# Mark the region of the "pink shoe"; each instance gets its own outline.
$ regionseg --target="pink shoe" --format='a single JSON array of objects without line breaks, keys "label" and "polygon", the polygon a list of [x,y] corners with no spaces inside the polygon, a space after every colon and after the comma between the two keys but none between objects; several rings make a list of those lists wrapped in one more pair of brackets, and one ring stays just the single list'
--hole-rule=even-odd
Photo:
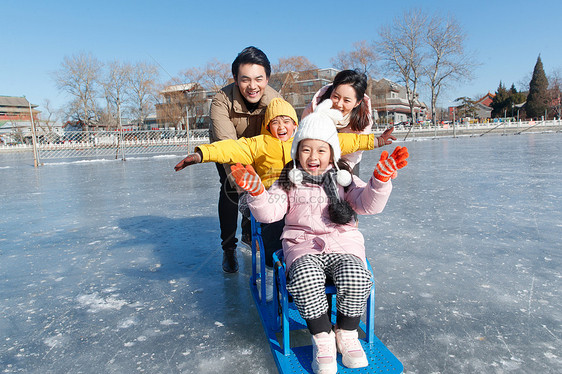
[{"label": "pink shoe", "polygon": [[349,368],[359,368],[368,366],[368,361],[364,351],[359,341],[357,330],[350,330],[336,329],[335,333],[336,337],[337,350],[342,354],[342,361],[343,365]]},{"label": "pink shoe", "polygon": [[330,333],[323,332],[312,336],[313,355],[312,368],[314,373],[319,374],[333,374],[337,373],[337,365],[336,354],[337,356],[335,336],[334,331],[330,331]]}]

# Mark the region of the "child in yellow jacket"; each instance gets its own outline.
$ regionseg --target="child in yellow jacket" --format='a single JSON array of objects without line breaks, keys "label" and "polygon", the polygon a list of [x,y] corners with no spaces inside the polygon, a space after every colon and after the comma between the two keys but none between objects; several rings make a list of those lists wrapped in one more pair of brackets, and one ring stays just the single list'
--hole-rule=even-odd
[{"label": "child in yellow jacket", "polygon": [[[203,162],[215,162],[223,164],[233,164],[240,163],[244,165],[252,165],[264,184],[265,188],[269,188],[279,177],[281,170],[291,160],[291,150],[294,133],[298,125],[297,115],[293,107],[286,101],[280,98],[273,98],[267,108],[262,126],[262,134],[251,138],[241,138],[237,140],[229,139],[195,147],[195,153],[190,154],[175,166],[175,170],[178,171],[190,165]],[[393,128],[389,128],[379,137],[375,138],[374,134],[339,133],[338,136],[341,149],[343,155],[359,151],[371,150],[375,148],[390,144],[396,139],[392,134]]]},{"label": "child in yellow jacket", "polygon": [[[267,190],[278,178],[283,168],[291,159],[291,149],[293,141],[293,136],[298,125],[297,115],[293,107],[286,101],[280,98],[275,98],[270,101],[265,113],[261,135],[249,138],[241,138],[237,140],[229,139],[197,146],[194,153],[190,154],[175,166],[176,172],[190,165],[205,162],[216,162],[222,164],[235,164],[252,165]],[[372,134],[338,133],[338,137],[342,155],[348,154],[358,151],[370,150],[390,144],[396,139],[392,134],[392,127],[383,132],[382,136],[376,137]],[[265,225],[262,224],[262,234],[266,255],[266,265],[272,267],[272,254],[281,247],[280,237],[284,224],[284,219],[277,222]]]}]

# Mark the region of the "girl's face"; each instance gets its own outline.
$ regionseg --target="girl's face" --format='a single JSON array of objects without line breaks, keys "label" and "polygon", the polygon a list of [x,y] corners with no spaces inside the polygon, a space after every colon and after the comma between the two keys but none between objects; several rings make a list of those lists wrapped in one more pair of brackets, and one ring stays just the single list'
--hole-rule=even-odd
[{"label": "girl's face", "polygon": [[288,116],[277,116],[269,122],[269,130],[273,136],[281,140],[282,141],[286,141],[290,139],[293,135],[295,128],[296,130],[296,125],[292,118]]},{"label": "girl's face", "polygon": [[310,174],[315,176],[322,175],[331,163],[332,157],[331,147],[327,142],[315,139],[304,139],[299,143],[298,152],[298,159],[302,168]]},{"label": "girl's face", "polygon": [[336,109],[341,111],[344,116],[345,116],[351,112],[351,110],[358,106],[360,102],[357,98],[356,91],[351,85],[347,84],[342,84],[333,89],[330,98],[333,102],[332,109]]}]

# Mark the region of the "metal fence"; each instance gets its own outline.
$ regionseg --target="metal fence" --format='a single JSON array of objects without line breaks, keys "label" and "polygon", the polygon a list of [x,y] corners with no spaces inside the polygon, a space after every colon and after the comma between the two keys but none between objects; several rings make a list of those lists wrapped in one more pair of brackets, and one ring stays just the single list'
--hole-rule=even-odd
[{"label": "metal fence", "polygon": [[[123,159],[136,155],[179,154],[183,155],[193,152],[195,146],[209,142],[209,129],[184,131],[170,130],[127,131],[45,131],[41,128],[35,135],[35,147],[33,147],[31,134],[0,134],[0,152],[34,152],[34,156],[37,162],[53,159],[70,158],[108,158]],[[474,136],[498,133],[505,135],[529,132],[557,132],[562,131],[562,123],[560,119],[545,121],[529,121],[482,123],[461,123],[433,126],[415,126],[411,128],[397,126],[394,131],[394,135],[400,140],[422,137]],[[380,134],[384,127],[372,128],[376,134]],[[20,141],[6,142],[6,139],[20,139]]]},{"label": "metal fence", "polygon": [[186,154],[192,152],[195,146],[209,142],[208,130],[192,130],[188,131],[164,130],[149,130],[147,131],[70,131],[62,133],[54,132],[39,134],[36,139],[36,146],[40,160],[67,158],[111,157],[124,158],[135,155],[158,154]]}]

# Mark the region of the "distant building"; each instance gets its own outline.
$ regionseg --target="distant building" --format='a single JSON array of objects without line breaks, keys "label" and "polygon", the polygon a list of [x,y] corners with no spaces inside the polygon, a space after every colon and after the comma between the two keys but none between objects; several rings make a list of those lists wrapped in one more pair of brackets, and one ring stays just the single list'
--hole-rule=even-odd
[{"label": "distant building", "polygon": [[[376,81],[372,81],[368,93],[371,98],[372,104],[378,113],[380,124],[398,124],[404,122],[412,122],[411,111],[405,87],[389,80],[385,78]],[[417,121],[423,121],[427,119],[427,106],[419,100],[419,94],[416,93],[414,104],[414,112]]]},{"label": "distant building", "polygon": [[[468,111],[463,105],[457,106],[452,106],[448,108],[449,121],[457,121],[480,120],[487,120],[491,118],[492,109],[491,105],[495,96],[496,95],[489,92],[479,99],[471,103]],[[470,117],[464,117],[464,113],[473,113],[474,118]]]},{"label": "distant building", "polygon": [[24,97],[0,96],[0,127],[25,123],[29,124],[31,121],[31,112],[34,120],[37,120],[37,116],[41,112],[35,109],[39,105],[32,104]]},{"label": "distant building", "polygon": [[[156,117],[153,125],[162,128],[174,128],[180,130],[185,129],[188,123],[190,129],[201,128],[208,128],[210,124],[210,107],[212,99],[217,92],[206,90],[197,83],[187,83],[168,86],[159,93],[163,99],[162,103],[156,104]],[[189,111],[189,116],[186,115]]]},{"label": "distant building", "polygon": [[[25,139],[23,138],[30,136],[31,128],[31,121],[32,115],[34,122],[38,120],[39,111],[35,108],[39,106],[31,103],[24,97],[0,96],[0,143],[21,142]],[[14,139],[14,137],[8,134],[18,134],[18,139]]]},{"label": "distant building", "polygon": [[476,110],[475,117],[477,119],[487,119],[491,118],[492,109],[491,105],[495,96],[496,95],[489,92],[481,98],[475,102],[475,112]]},{"label": "distant building", "polygon": [[289,72],[272,74],[269,81],[270,86],[278,91],[282,96],[286,100],[294,107],[300,119],[305,108],[311,101],[315,93],[324,86],[331,83],[339,71],[330,67],[325,69],[316,69],[299,72]]}]

